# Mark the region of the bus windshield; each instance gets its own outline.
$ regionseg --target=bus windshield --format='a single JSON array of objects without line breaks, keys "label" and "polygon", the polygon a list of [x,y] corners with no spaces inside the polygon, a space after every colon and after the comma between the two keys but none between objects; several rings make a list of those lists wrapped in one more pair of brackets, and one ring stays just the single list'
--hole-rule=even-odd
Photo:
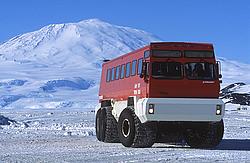
[{"label": "bus windshield", "polygon": [[182,78],[182,68],[181,63],[177,62],[156,62],[152,63],[152,77],[156,78],[169,79],[178,79]]},{"label": "bus windshield", "polygon": [[192,63],[186,63],[185,66],[185,72],[186,76],[188,79],[207,80],[214,80],[215,78],[215,69],[214,64],[209,63],[205,62],[204,63],[198,62],[194,62]]}]

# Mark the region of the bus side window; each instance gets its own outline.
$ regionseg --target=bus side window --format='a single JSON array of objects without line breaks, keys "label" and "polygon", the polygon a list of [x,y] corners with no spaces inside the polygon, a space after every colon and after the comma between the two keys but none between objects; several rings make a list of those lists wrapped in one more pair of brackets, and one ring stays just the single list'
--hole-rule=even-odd
[{"label": "bus side window", "polygon": [[124,64],[122,65],[121,66],[120,79],[123,79],[124,78],[125,68],[125,64]]},{"label": "bus side window", "polygon": [[139,76],[142,72],[142,65],[143,59],[141,57],[138,61],[138,66],[137,71],[138,69],[137,73]]},{"label": "bus side window", "polygon": [[107,69],[106,80],[106,82],[109,82],[110,80],[110,69]]},{"label": "bus side window", "polygon": [[125,75],[127,79],[130,75],[130,63],[129,61],[126,65],[126,75]]},{"label": "bus side window", "polygon": [[115,68],[112,68],[111,73],[111,80],[113,81],[115,78]]},{"label": "bus side window", "polygon": [[131,76],[137,75],[136,74],[136,66],[137,60],[134,60],[132,63],[132,67]]},{"label": "bus side window", "polygon": [[144,52],[144,59],[149,58],[150,54],[150,51],[148,50]]},{"label": "bus side window", "polygon": [[120,65],[116,67],[116,74],[115,79],[118,80],[119,79],[120,69]]}]

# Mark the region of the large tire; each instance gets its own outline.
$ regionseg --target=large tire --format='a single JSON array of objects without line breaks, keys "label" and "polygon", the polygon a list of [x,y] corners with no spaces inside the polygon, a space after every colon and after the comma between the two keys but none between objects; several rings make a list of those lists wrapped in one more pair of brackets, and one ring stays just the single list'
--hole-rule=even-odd
[{"label": "large tire", "polygon": [[155,123],[146,123],[142,124],[139,119],[135,114],[133,110],[133,108],[126,108],[121,114],[118,121],[118,135],[121,142],[125,147],[129,147],[142,148],[150,147],[155,143],[156,139],[156,127]]},{"label": "large tire", "polygon": [[116,120],[112,114],[112,107],[107,107],[106,110],[106,125],[105,138],[105,142],[112,143],[117,143],[121,141],[119,141],[118,132],[117,125],[118,125]]},{"label": "large tire", "polygon": [[217,146],[221,141],[223,137],[224,131],[224,124],[222,119],[221,121],[217,122],[213,122],[201,124],[192,128],[187,130],[186,135],[186,141],[189,146],[193,148],[213,148]]},{"label": "large tire", "polygon": [[96,136],[98,140],[104,142],[105,140],[106,124],[106,113],[105,109],[102,109],[98,110],[98,111],[96,115],[96,121],[95,125],[96,131]]}]

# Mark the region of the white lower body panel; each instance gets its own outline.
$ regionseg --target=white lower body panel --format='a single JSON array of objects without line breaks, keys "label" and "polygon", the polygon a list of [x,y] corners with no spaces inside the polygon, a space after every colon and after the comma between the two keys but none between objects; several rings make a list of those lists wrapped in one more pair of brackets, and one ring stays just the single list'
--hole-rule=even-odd
[{"label": "white lower body panel", "polygon": [[[222,100],[220,99],[210,99],[188,98],[143,98],[145,99],[140,99],[137,101],[137,105],[135,107],[135,112],[137,116],[138,116],[142,123],[149,121],[205,121],[219,121],[223,118],[225,110],[225,106]],[[154,114],[149,114],[148,112],[148,108],[149,104],[154,104]],[[216,115],[216,105],[221,105],[221,113],[220,115]]]}]

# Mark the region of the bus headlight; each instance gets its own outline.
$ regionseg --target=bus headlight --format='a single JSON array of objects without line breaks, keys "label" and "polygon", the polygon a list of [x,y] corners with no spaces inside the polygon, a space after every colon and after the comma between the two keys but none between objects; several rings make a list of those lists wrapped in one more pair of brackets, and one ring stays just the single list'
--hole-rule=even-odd
[{"label": "bus headlight", "polygon": [[148,113],[150,114],[154,114],[154,104],[149,104]]},{"label": "bus headlight", "polygon": [[222,105],[216,105],[216,115],[221,115],[222,113]]}]

